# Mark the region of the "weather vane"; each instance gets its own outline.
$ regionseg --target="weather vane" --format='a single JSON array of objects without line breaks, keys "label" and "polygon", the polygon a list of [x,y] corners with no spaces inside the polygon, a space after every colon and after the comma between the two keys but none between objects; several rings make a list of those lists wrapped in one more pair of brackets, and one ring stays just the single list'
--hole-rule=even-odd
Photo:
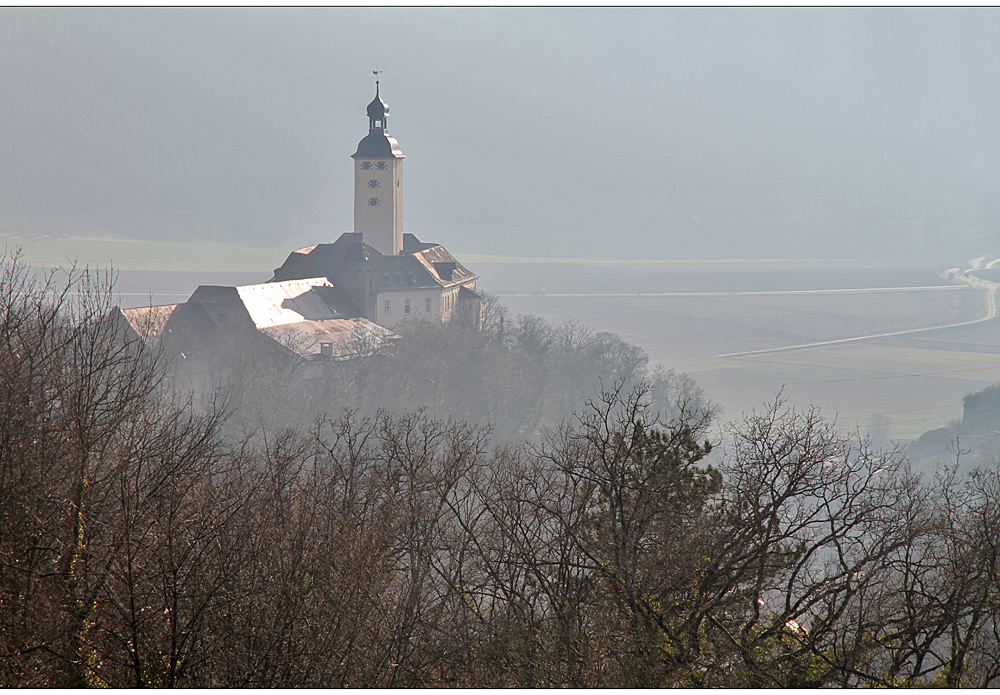
[{"label": "weather vane", "polygon": [[376,77],[376,84],[377,90],[378,92],[379,80],[379,75],[382,71],[378,69],[378,65],[376,65],[376,69],[372,71],[374,72],[373,73]]}]

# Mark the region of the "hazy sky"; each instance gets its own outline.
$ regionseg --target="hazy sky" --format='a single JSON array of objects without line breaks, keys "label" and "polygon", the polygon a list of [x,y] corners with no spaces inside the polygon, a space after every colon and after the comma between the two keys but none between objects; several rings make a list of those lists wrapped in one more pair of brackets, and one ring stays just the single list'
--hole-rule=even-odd
[{"label": "hazy sky", "polygon": [[16,231],[35,218],[78,220],[126,237],[201,239],[289,247],[331,240],[353,226],[351,154],[368,127],[364,109],[374,94],[371,70],[379,64],[391,131],[408,157],[403,167],[405,229],[460,254],[604,258],[779,257],[920,257],[994,251],[1000,236],[1000,11],[993,9],[188,9],[3,9],[0,16],[0,232]]}]

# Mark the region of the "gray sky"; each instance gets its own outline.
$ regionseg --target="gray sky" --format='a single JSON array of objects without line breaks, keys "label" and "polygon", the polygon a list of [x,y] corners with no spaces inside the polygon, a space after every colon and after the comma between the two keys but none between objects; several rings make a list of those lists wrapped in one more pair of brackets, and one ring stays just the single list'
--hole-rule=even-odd
[{"label": "gray sky", "polygon": [[3,9],[0,22],[0,231],[12,231],[24,218],[68,216],[131,238],[176,238],[290,247],[330,240],[353,226],[351,154],[368,127],[364,109],[373,94],[372,67],[382,68],[382,94],[391,107],[390,130],[403,148],[405,229],[460,254],[595,258],[936,257],[995,251],[1000,229],[1000,11],[993,9],[342,9]]}]

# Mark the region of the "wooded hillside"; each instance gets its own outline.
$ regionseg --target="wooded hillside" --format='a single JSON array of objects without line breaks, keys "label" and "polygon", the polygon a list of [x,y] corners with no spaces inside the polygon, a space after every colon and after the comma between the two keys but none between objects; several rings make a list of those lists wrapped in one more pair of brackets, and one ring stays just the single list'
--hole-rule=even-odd
[{"label": "wooded hillside", "polygon": [[74,273],[67,284],[38,281],[17,258],[7,257],[0,273],[0,686],[222,687],[441,686],[725,686],[994,685],[999,674],[1000,476],[995,465],[960,480],[948,469],[930,481],[912,476],[904,455],[841,434],[816,411],[796,412],[778,401],[728,427],[722,441],[705,441],[716,413],[694,384],[661,369],[648,376],[642,351],[606,334],[593,335],[492,309],[483,332],[414,324],[391,350],[336,364],[312,388],[283,391],[280,365],[263,367],[222,393],[214,412],[193,411],[171,387],[177,367],[112,320],[110,284],[89,272]]}]

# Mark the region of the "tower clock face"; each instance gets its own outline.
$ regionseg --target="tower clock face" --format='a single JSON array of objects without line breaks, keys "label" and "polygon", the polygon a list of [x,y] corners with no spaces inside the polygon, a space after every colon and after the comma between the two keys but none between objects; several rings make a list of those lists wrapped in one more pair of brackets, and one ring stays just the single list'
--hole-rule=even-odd
[{"label": "tower clock face", "polygon": [[362,170],[371,170],[372,168],[372,162],[370,161],[362,161],[360,166]]},{"label": "tower clock face", "polygon": [[378,206],[380,203],[380,199],[377,197],[370,197],[367,202],[369,206]]}]

